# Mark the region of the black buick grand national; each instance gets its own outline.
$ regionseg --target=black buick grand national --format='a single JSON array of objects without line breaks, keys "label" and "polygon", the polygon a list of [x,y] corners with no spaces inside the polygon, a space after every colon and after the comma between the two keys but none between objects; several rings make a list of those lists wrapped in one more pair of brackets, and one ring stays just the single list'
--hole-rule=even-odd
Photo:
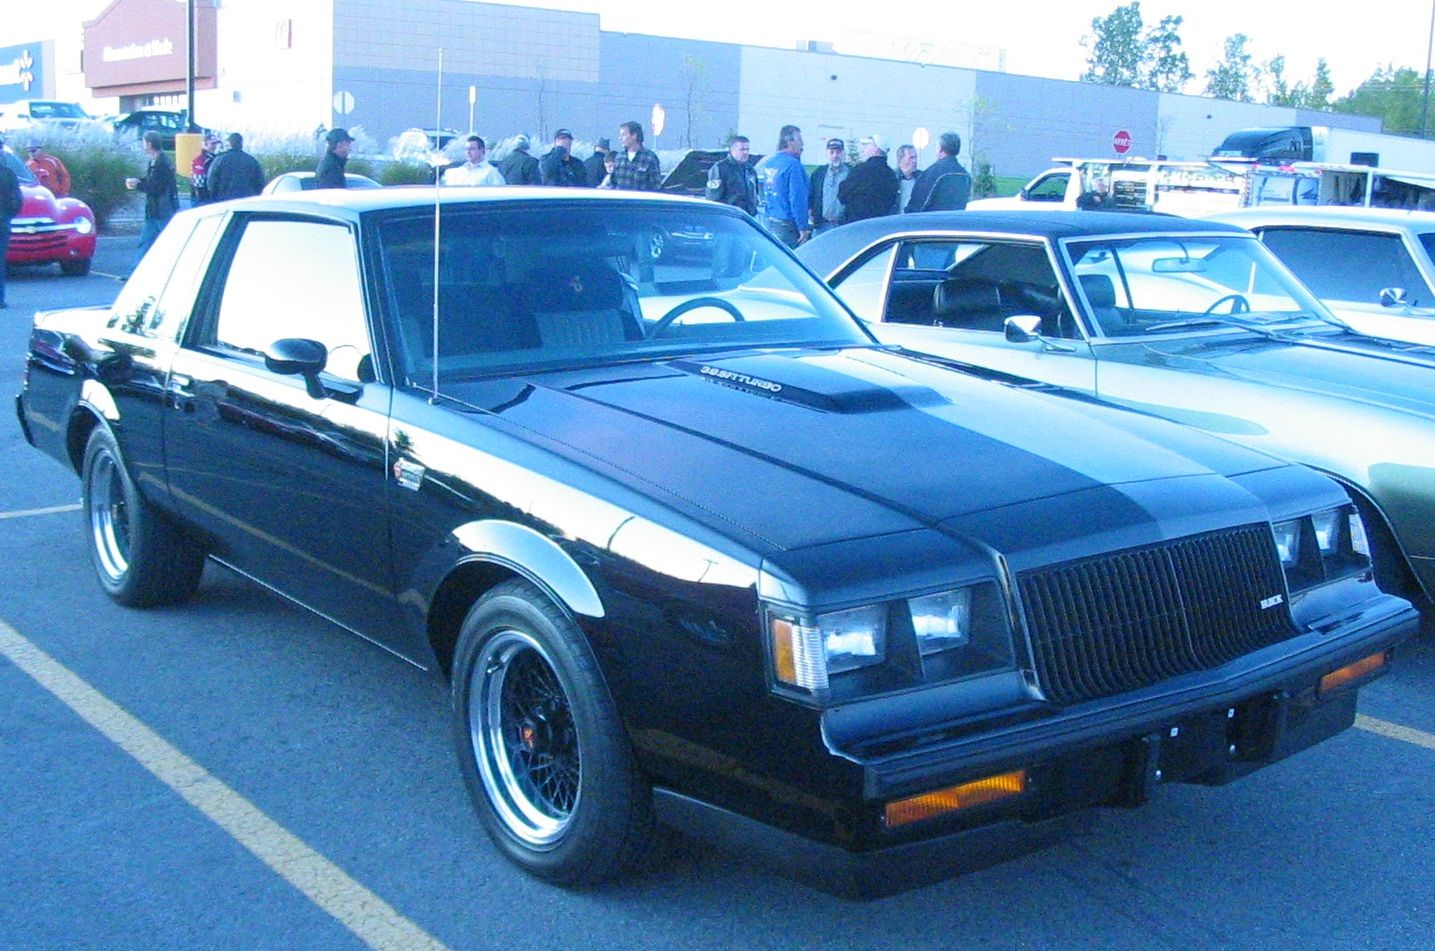
[{"label": "black buick grand national", "polygon": [[[1045,839],[1078,809],[1140,803],[1162,782],[1222,783],[1316,743],[1352,723],[1358,687],[1382,672],[1416,615],[1373,585],[1363,525],[1343,491],[1326,477],[1170,424],[990,373],[952,371],[879,346],[804,266],[738,211],[701,201],[555,191],[403,189],[245,200],[177,215],[111,306],[38,314],[17,409],[28,440],[80,474],[87,536],[100,583],[119,603],[140,606],[185,599],[212,558],[450,681],[459,761],[481,818],[497,847],[530,873],[568,885],[610,878],[649,859],[665,825],[743,848],[837,891],[856,892],[987,863]],[[651,235],[699,219],[712,241],[679,263],[652,260]]]}]

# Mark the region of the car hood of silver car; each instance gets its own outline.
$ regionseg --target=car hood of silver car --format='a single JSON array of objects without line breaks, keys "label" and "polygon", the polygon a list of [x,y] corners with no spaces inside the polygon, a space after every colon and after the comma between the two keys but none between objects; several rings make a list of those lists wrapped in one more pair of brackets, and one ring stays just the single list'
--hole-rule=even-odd
[{"label": "car hood of silver car", "polygon": [[[877,347],[840,350],[769,351],[560,372],[461,385],[447,394],[494,413],[519,437],[647,494],[667,493],[671,505],[784,549],[911,530],[982,513],[1045,502],[1044,516],[1054,518],[1075,493],[1092,493],[1099,501],[1081,507],[1088,517],[1096,511],[1110,524],[1082,526],[1087,533],[1117,524],[1174,525],[1179,511],[1197,505],[1208,520],[1213,498],[1235,519],[1266,519],[1261,502],[1221,476],[1279,470],[1309,498],[1333,491],[1328,481],[1270,458],[1166,421],[936,366]],[[1047,535],[1051,528],[1019,527],[1029,535]],[[922,447],[896,455],[891,447]]]}]

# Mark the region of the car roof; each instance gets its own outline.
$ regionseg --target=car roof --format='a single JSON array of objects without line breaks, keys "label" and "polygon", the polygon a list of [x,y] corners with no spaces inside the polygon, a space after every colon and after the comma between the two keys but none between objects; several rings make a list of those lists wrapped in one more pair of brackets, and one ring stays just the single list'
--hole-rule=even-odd
[{"label": "car roof", "polygon": [[1235,225],[1163,214],[1132,212],[1002,210],[985,210],[927,212],[884,216],[844,225],[822,235],[799,247],[798,256],[821,273],[829,273],[858,249],[887,236],[910,233],[916,235],[935,232],[988,233],[1016,235],[1056,240],[1107,235],[1217,233],[1245,234],[1245,229]]},{"label": "car roof", "polygon": [[1209,219],[1234,223],[1249,227],[1254,224],[1290,224],[1344,226],[1359,224],[1387,226],[1407,226],[1424,231],[1435,230],[1435,212],[1399,209],[1325,205],[1315,206],[1293,206],[1277,205],[1246,208],[1211,215]]},{"label": "car roof", "polygon": [[[201,207],[210,209],[219,207],[292,212],[310,212],[316,215],[354,217],[369,213],[409,208],[419,209],[432,208],[435,200],[435,186],[413,185],[379,188],[319,189],[253,197]],[[443,205],[520,203],[524,204],[589,202],[600,204],[634,204],[697,206],[722,214],[743,215],[739,210],[703,199],[650,193],[590,189],[527,186],[485,187],[445,187],[438,189]]]}]

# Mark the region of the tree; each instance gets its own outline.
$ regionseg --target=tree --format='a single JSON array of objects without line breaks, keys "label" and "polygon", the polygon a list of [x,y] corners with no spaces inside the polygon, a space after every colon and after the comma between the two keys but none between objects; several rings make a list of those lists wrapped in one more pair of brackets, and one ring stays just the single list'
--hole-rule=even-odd
[{"label": "tree", "polygon": [[1334,102],[1331,107],[1338,112],[1378,116],[1382,119],[1386,133],[1420,135],[1423,90],[1423,73],[1411,68],[1395,68],[1392,64],[1380,69],[1348,95]]},{"label": "tree", "polygon": [[1184,18],[1177,16],[1166,16],[1155,26],[1145,30],[1139,0],[1116,8],[1109,16],[1092,19],[1092,32],[1080,41],[1090,51],[1082,81],[1177,93],[1193,76],[1187,56],[1181,49],[1179,30]]},{"label": "tree", "polygon": [[1080,77],[1082,81],[1121,86],[1136,86],[1141,77],[1140,69],[1143,53],[1141,38],[1143,23],[1138,0],[1118,7],[1107,17],[1097,17],[1092,19],[1092,33],[1082,38],[1081,45],[1089,50],[1086,70]]},{"label": "tree", "polygon": [[690,54],[683,57],[682,66],[679,71],[679,77],[683,87],[686,124],[685,147],[692,148],[695,144],[696,122],[702,111],[699,101],[706,90],[706,63]]},{"label": "tree", "polygon": [[1326,59],[1318,59],[1314,78],[1309,85],[1299,81],[1291,86],[1285,74],[1285,56],[1278,55],[1264,65],[1266,93],[1264,102],[1274,105],[1317,110],[1329,110],[1333,88]]},{"label": "tree", "polygon": [[1182,16],[1167,16],[1145,34],[1142,46],[1141,79],[1137,86],[1164,92],[1177,93],[1193,76],[1186,53],[1180,50],[1182,43],[1178,31],[1184,20]]},{"label": "tree", "polygon": [[1224,46],[1224,59],[1206,72],[1208,82],[1205,91],[1210,96],[1244,102],[1251,102],[1254,73],[1251,54],[1245,49],[1250,39],[1244,34],[1238,33],[1226,38]]}]

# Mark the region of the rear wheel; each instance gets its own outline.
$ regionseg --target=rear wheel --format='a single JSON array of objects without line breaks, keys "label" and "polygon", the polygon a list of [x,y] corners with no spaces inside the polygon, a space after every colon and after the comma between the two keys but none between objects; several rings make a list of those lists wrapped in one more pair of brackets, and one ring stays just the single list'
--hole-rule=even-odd
[{"label": "rear wheel", "polygon": [[572,621],[532,584],[513,580],[494,589],[476,603],[465,620],[457,647],[452,688],[455,737],[466,783],[488,834],[509,859],[534,876],[563,885],[589,885],[620,876],[652,862],[657,839],[648,786],[637,767],[621,723],[588,643]]},{"label": "rear wheel", "polygon": [[203,549],[177,529],[167,517],[142,497],[128,474],[112,433],[102,425],[91,433],[86,448],[82,470],[83,503],[91,558],[102,586],[111,598],[125,605],[139,607],[178,602],[192,595],[200,581],[205,555]]},{"label": "rear wheel", "polygon": [[77,277],[86,275],[90,272],[92,261],[88,259],[70,260],[60,261],[60,269],[65,276],[72,276]]}]

